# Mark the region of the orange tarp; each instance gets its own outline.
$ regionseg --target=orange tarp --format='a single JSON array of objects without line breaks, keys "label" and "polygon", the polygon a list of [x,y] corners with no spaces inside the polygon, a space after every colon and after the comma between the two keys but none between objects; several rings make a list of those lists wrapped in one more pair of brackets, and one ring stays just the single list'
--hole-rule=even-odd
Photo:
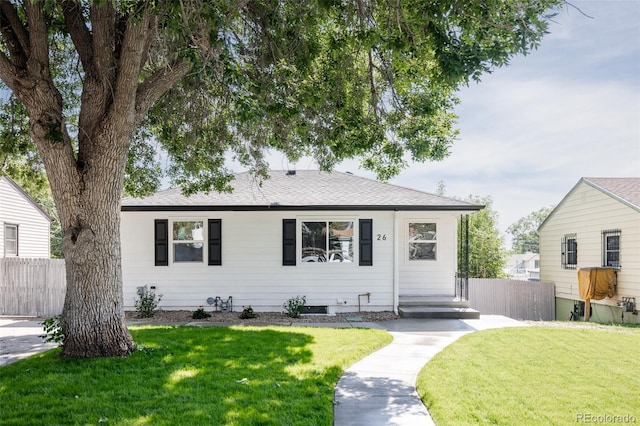
[{"label": "orange tarp", "polygon": [[615,269],[611,268],[595,268],[582,268],[578,270],[578,277],[579,297],[584,300],[600,300],[609,297],[614,297],[616,281]]}]

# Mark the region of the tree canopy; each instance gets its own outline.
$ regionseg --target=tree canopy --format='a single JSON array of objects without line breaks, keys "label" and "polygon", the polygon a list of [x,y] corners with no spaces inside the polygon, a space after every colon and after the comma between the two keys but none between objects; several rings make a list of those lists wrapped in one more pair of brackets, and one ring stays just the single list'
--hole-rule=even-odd
[{"label": "tree canopy", "polygon": [[[467,201],[477,204],[486,206],[485,208],[469,215],[468,228],[468,234],[469,242],[468,251],[469,255],[468,272],[468,277],[479,278],[500,278],[505,275],[503,268],[506,263],[506,252],[503,246],[504,242],[501,236],[497,225],[498,219],[498,214],[493,208],[493,199],[489,196],[482,197],[473,195],[468,197]],[[465,260],[463,255],[459,255],[459,271],[465,271],[466,265],[460,264]]]},{"label": "tree canopy", "polygon": [[[122,192],[145,193],[157,188],[161,171],[154,154],[158,143],[167,153],[170,178],[188,193],[210,189],[227,190],[231,173],[225,166],[225,155],[233,154],[239,162],[262,176],[266,175],[265,149],[276,148],[292,159],[311,154],[325,170],[345,158],[360,157],[365,168],[376,171],[383,180],[396,174],[409,161],[439,160],[446,156],[457,134],[453,111],[457,88],[506,63],[514,54],[527,53],[539,44],[559,0],[386,1],[287,0],[77,1],[72,0],[0,1],[0,77],[13,96],[2,107],[20,104],[7,115],[20,135],[27,132],[45,168],[60,219],[67,270],[67,290],[62,324],[65,332],[64,355],[74,356],[127,355],[134,346],[124,322],[120,260],[119,208]],[[0,153],[16,141],[2,138]],[[133,177],[125,187],[125,176]]]},{"label": "tree canopy", "polygon": [[538,229],[542,223],[555,207],[551,206],[549,207],[544,207],[521,218],[507,228],[507,233],[512,235],[512,251],[517,254],[526,253],[526,252],[539,253],[539,236]]}]

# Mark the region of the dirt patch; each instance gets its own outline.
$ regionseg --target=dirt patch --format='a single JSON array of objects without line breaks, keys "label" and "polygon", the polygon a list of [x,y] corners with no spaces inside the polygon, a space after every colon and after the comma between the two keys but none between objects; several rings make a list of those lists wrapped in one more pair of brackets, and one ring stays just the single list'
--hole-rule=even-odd
[{"label": "dirt patch", "polygon": [[227,313],[219,312],[207,312],[212,316],[204,319],[192,319],[193,312],[184,310],[176,311],[170,311],[158,310],[152,318],[139,318],[136,311],[130,311],[126,312],[126,318],[129,323],[133,323],[142,322],[152,324],[184,324],[192,322],[219,324],[263,324],[330,323],[371,322],[387,321],[398,319],[399,316],[390,311],[380,312],[342,313],[333,315],[304,315],[299,318],[292,318],[283,313],[273,312],[260,312],[256,313],[257,317],[250,319],[240,319],[240,312],[231,312]]}]

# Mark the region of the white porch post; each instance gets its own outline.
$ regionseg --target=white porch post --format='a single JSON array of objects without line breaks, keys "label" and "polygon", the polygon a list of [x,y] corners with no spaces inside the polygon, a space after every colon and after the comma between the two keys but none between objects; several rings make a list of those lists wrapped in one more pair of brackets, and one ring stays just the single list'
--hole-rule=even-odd
[{"label": "white porch post", "polygon": [[399,247],[400,242],[398,216],[398,211],[394,209],[393,232],[394,236],[393,237],[393,309],[395,314],[398,314],[399,296]]}]

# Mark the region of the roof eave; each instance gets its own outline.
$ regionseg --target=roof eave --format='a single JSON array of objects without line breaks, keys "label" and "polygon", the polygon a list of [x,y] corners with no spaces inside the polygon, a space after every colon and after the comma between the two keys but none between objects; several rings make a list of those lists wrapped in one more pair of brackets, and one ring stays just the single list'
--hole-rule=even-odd
[{"label": "roof eave", "polygon": [[363,211],[466,211],[470,212],[482,210],[486,206],[478,205],[462,205],[458,206],[454,205],[430,206],[420,205],[155,205],[151,206],[147,205],[123,205],[120,210],[124,212],[173,211],[352,211],[356,210]]}]

